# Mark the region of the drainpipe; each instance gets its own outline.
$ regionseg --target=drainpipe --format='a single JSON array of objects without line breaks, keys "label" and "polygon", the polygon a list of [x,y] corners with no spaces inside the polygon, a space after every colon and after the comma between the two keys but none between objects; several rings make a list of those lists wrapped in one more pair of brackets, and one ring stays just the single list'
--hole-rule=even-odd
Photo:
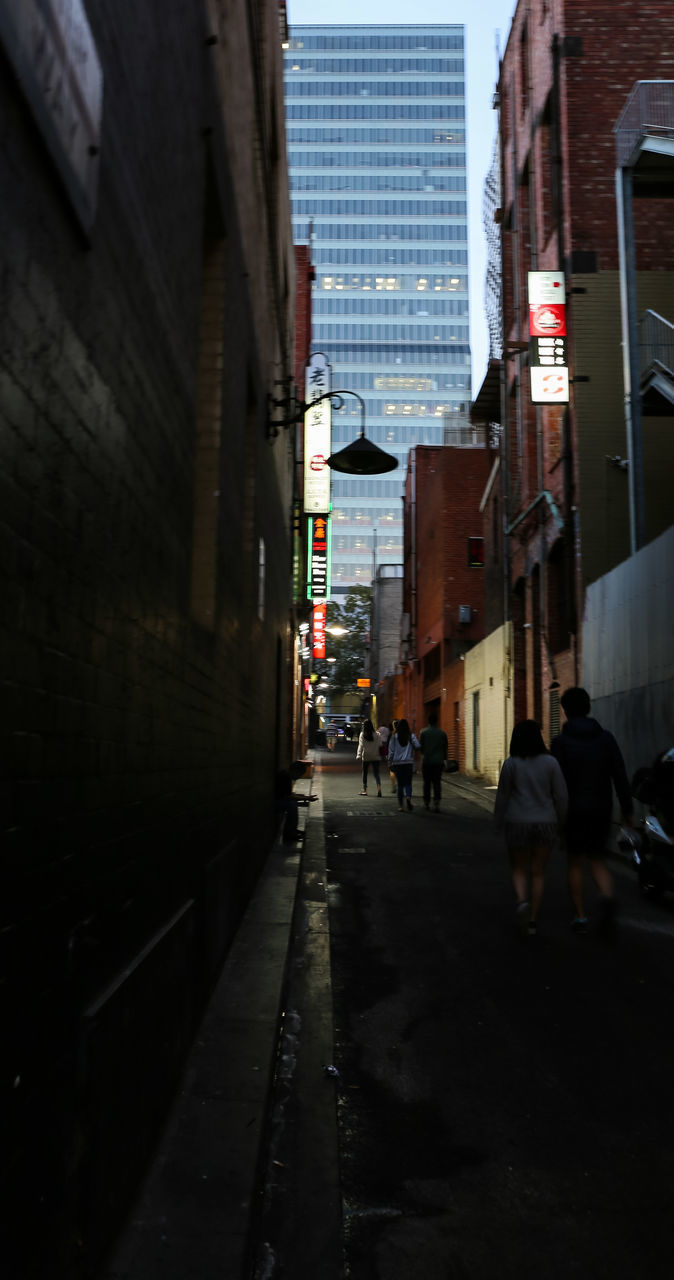
[{"label": "drainpipe", "polygon": [[633,210],[633,176],[631,166],[625,165],[618,169],[616,175],[616,187],[619,240],[619,265],[623,350],[624,407],[629,465],[630,523],[631,555],[645,545],[645,517],[642,425],[640,385],[638,315],[637,310],[635,245]]}]

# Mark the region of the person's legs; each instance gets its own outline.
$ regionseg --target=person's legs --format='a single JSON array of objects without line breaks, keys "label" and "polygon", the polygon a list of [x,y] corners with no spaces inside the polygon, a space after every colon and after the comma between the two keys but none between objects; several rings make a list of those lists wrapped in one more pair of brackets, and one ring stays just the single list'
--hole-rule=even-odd
[{"label": "person's legs", "polygon": [[569,892],[576,915],[577,920],[585,920],[583,897],[583,855],[577,852],[569,850],[567,854],[568,862],[568,882]]},{"label": "person's legs", "polygon": [[412,809],[411,795],[412,797],[412,780],[413,768],[411,764],[402,765],[403,772],[403,784],[407,802],[408,809]]},{"label": "person's legs", "polygon": [[442,764],[435,764],[431,767],[432,769],[431,778],[433,790],[433,795],[435,807],[438,808],[440,803],[441,793],[441,788]]},{"label": "person's legs", "polygon": [[380,768],[378,759],[372,762],[372,766],[374,778],[377,788],[377,794],[381,796]]},{"label": "person's legs", "polygon": [[431,793],[431,766],[425,761],[423,761],[422,766],[423,790],[423,799],[424,805],[428,808],[430,803]]},{"label": "person's legs", "polygon": [[404,766],[400,765],[396,765],[394,771],[395,772],[398,806],[401,810],[403,808],[404,794]]},{"label": "person's legs", "polygon": [[368,771],[369,762],[364,759],[362,761],[362,788],[364,793],[367,789],[367,785]]},{"label": "person's legs", "polygon": [[613,876],[606,866],[602,856],[595,854],[588,856],[590,871],[593,879],[601,895],[606,899],[612,899],[614,895],[614,885]]},{"label": "person's legs", "polygon": [[510,860],[512,881],[519,907],[526,903],[528,899],[527,888],[530,852],[526,847],[510,847],[508,851]]},{"label": "person's legs", "polygon": [[531,852],[531,903],[530,918],[534,923],[537,918],[543,896],[545,872],[551,849],[550,845],[535,845]]}]

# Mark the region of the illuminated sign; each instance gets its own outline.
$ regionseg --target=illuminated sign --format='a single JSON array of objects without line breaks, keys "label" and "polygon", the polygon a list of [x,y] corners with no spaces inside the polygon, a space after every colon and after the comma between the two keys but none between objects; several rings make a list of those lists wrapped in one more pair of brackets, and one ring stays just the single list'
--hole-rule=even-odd
[{"label": "illuminated sign", "polygon": [[304,514],[329,511],[330,501],[330,470],[326,463],[331,451],[331,400],[326,399],[313,403],[331,389],[331,368],[323,353],[315,353],[306,367],[305,392],[305,401],[307,405],[304,422]]},{"label": "illuminated sign", "polygon": [[315,604],[313,608],[313,655],[314,659],[326,659],[326,622],[327,602],[322,603]]},{"label": "illuminated sign", "polygon": [[308,556],[307,597],[312,600],[329,598],[330,592],[331,521],[329,516],[325,514],[308,518]]},{"label": "illuminated sign", "polygon": [[370,678],[358,678],[356,682],[358,688],[369,689],[371,684]]},{"label": "illuminated sign", "polygon": [[566,309],[564,276],[563,272],[541,271],[529,271],[528,276],[529,329],[530,336],[529,357],[532,403],[549,404],[569,403],[569,378],[568,374]]}]

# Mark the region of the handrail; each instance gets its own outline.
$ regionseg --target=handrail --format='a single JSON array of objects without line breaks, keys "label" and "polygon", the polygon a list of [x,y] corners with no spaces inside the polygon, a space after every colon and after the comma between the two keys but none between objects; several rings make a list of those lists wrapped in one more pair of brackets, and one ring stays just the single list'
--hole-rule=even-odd
[{"label": "handrail", "polygon": [[649,308],[642,315],[639,334],[640,368],[642,376],[656,363],[674,378],[674,324]]}]

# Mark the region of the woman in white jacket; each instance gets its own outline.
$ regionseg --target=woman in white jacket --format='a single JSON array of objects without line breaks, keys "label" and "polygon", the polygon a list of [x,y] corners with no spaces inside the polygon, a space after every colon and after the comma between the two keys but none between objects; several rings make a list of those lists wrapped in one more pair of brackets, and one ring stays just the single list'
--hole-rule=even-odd
[{"label": "woman in white jacket", "polygon": [[398,721],[395,731],[389,740],[388,753],[388,759],[389,767],[394,771],[397,782],[398,810],[403,812],[403,795],[406,795],[407,810],[412,810],[412,779],[414,760],[414,751],[420,749],[419,741],[411,730],[407,720],[403,718]]},{"label": "woman in white jacket", "polygon": [[377,788],[377,795],[381,797],[380,773],[379,769],[381,738],[379,732],[374,729],[371,720],[367,719],[363,722],[363,727],[359,737],[356,759],[362,761],[362,786],[361,795],[367,795],[367,785],[368,771],[371,763]]},{"label": "woman in white jacket", "polygon": [[502,766],[496,795],[494,815],[497,828],[504,831],[511,867],[512,880],[517,900],[517,921],[522,929],[532,935],[536,933],[536,922],[543,894],[545,870],[553,844],[565,819],[568,802],[568,793],[564,777],[556,759],[547,751],[538,724],[532,720],[523,720],[514,726],[510,744],[510,754]]}]

